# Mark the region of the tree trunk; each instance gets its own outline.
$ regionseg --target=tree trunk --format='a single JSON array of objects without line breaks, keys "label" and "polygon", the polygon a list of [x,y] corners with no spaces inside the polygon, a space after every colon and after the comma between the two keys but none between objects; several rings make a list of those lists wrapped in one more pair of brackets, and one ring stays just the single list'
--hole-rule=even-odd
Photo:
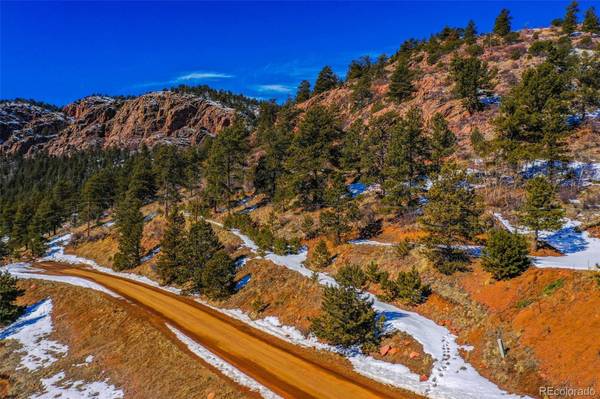
[{"label": "tree trunk", "polygon": [[534,252],[538,250],[538,237],[539,233],[538,230],[535,230],[534,237],[533,250]]}]

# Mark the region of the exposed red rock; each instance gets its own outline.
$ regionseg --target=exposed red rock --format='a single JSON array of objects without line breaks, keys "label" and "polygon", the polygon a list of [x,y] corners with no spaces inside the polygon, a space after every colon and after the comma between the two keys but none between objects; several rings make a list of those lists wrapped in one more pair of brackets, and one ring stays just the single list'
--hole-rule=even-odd
[{"label": "exposed red rock", "polygon": [[52,112],[31,104],[17,102],[0,104],[0,153],[21,154],[30,154],[42,150],[53,155],[63,155],[86,149],[116,147],[133,150],[144,144],[150,147],[160,143],[174,144],[183,146],[198,143],[207,135],[214,135],[230,124],[236,115],[236,111],[212,101],[194,95],[170,92],[156,92],[125,100],[101,96],[90,96],[64,107],[63,112]]}]

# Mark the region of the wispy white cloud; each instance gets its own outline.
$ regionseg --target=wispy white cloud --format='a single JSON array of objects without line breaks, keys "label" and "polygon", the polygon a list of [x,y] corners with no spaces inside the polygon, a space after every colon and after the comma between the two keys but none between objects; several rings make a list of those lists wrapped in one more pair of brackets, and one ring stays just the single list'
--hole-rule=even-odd
[{"label": "wispy white cloud", "polygon": [[288,86],[281,84],[265,84],[263,85],[259,85],[256,87],[259,92],[263,92],[268,93],[266,92],[277,93],[290,93],[292,90],[292,88]]},{"label": "wispy white cloud", "polygon": [[217,72],[201,71],[195,71],[181,75],[169,80],[161,81],[148,82],[135,85],[134,87],[150,87],[165,86],[190,82],[207,81],[211,80],[230,79],[236,76],[230,74]]},{"label": "wispy white cloud", "polygon": [[234,75],[224,73],[212,72],[205,72],[200,71],[196,72],[192,72],[178,77],[172,81],[177,82],[195,80],[205,80],[222,79],[226,79],[233,78]]}]

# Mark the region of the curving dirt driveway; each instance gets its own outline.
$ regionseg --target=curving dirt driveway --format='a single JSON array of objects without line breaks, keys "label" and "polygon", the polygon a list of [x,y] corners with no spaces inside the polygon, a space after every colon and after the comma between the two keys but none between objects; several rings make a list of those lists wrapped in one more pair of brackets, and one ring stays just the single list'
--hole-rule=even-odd
[{"label": "curving dirt driveway", "polygon": [[89,279],[115,292],[154,314],[165,322],[179,329],[191,338],[279,395],[288,398],[326,398],[345,399],[378,398],[419,398],[415,394],[394,389],[375,382],[336,365],[324,364],[309,350],[295,346],[264,333],[188,298],[183,297],[137,282],[92,270],[52,263],[37,264],[53,274],[76,276]]}]

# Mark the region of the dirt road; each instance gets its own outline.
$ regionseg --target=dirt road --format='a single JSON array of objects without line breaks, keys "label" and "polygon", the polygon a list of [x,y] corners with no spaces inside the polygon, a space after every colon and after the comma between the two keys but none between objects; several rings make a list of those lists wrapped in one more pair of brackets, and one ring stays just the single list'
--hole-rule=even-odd
[{"label": "dirt road", "polygon": [[273,337],[188,298],[183,297],[140,283],[88,269],[43,262],[40,266],[54,274],[77,276],[89,279],[117,293],[182,331],[187,335],[243,372],[281,396],[288,398],[341,398],[345,399],[376,398],[416,398],[420,396],[390,388],[354,373],[341,367],[320,362],[309,350],[298,347]]}]

